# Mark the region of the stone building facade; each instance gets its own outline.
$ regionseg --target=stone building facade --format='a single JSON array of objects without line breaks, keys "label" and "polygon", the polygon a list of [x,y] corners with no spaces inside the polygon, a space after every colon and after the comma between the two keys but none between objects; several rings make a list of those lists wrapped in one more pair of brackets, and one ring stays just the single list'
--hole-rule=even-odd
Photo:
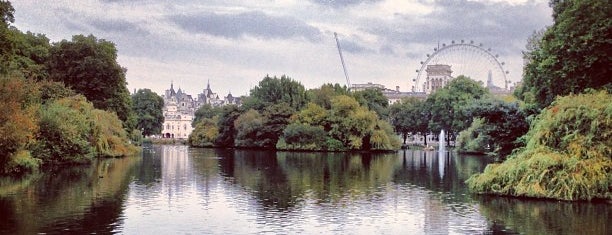
[{"label": "stone building facade", "polygon": [[217,93],[213,92],[208,82],[206,89],[194,99],[191,95],[187,94],[179,88],[176,92],[171,82],[170,89],[166,90],[163,96],[164,102],[163,112],[164,116],[164,122],[162,128],[162,138],[169,138],[186,139],[190,135],[194,128],[191,125],[194,119],[197,109],[206,104],[216,107],[231,104],[240,105],[241,97],[233,97],[230,93],[221,100]]},{"label": "stone building facade", "polygon": [[451,74],[452,74],[451,66],[442,64],[436,64],[434,65],[428,65],[426,69],[427,75],[423,90],[426,94],[430,94],[443,87],[447,85],[450,80],[452,80]]}]

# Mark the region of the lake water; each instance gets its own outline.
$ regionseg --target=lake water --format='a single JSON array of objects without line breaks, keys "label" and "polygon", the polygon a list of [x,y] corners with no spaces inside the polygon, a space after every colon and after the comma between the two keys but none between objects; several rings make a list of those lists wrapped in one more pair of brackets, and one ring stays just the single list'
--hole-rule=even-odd
[{"label": "lake water", "polygon": [[169,145],[145,147],[141,156],[118,159],[106,159],[89,166],[74,167],[20,178],[0,178],[0,234],[33,234],[40,233],[57,234],[78,233],[168,234],[612,234],[612,224],[609,217],[612,212],[612,205],[604,203],[577,203],[478,196],[469,194],[464,183],[469,176],[483,170],[487,162],[482,157],[410,150],[387,154],[325,153],[302,153],[236,150],[199,149]]}]

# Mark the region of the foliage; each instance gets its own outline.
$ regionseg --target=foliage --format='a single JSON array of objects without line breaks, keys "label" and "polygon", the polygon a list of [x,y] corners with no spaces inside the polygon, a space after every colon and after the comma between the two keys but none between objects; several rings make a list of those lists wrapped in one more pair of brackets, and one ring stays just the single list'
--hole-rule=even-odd
[{"label": "foliage", "polygon": [[279,139],[282,134],[283,136],[283,131],[290,121],[291,116],[295,113],[295,110],[286,103],[280,103],[270,106],[266,107],[262,113],[264,122],[263,127],[259,130],[260,146],[266,148],[275,148],[276,144]]},{"label": "foliage", "polygon": [[533,197],[552,198],[564,200],[590,200],[595,198],[612,199],[611,189],[612,185],[612,149],[612,102],[612,95],[604,91],[591,94],[573,95],[559,98],[548,108],[544,110],[536,119],[526,137],[528,141],[526,147],[514,153],[503,163],[489,165],[482,174],[474,175],[467,181],[471,190],[481,193]]},{"label": "foliage", "polygon": [[386,118],[388,115],[389,109],[388,111],[389,102],[387,98],[383,94],[381,90],[377,89],[366,89],[362,91],[357,91],[352,94],[358,102],[363,106],[368,108],[370,110],[376,112],[377,115],[382,118]]},{"label": "foliage", "polygon": [[117,116],[113,113],[96,109],[82,96],[78,95],[71,97],[59,99],[42,106],[39,112],[40,118],[39,122],[40,130],[36,136],[37,141],[33,151],[34,156],[46,164],[87,163],[97,156],[110,157],[128,156],[137,150],[131,145],[127,134]]},{"label": "foliage", "polygon": [[467,77],[461,75],[450,81],[448,85],[436,91],[427,98],[426,102],[431,114],[431,119],[429,123],[429,129],[436,133],[445,130],[447,134],[447,141],[450,142],[451,138],[459,132],[468,128],[472,121],[470,116],[465,112],[464,107],[467,107],[473,101],[488,96],[488,91],[479,83]]},{"label": "foliage", "polygon": [[9,1],[4,0],[0,0],[0,63],[0,75],[7,73],[11,57],[13,53],[14,44],[11,33],[9,29],[9,25],[14,22],[14,9]]},{"label": "foliage", "polygon": [[14,45],[14,51],[9,66],[9,70],[13,73],[18,73],[29,79],[40,81],[48,78],[47,68],[45,64],[48,59],[50,47],[49,39],[44,34],[35,34],[30,32],[24,33],[15,28],[11,28],[10,31]]},{"label": "foliage", "polygon": [[[11,76],[12,77],[0,77],[0,107],[2,111],[0,114],[0,148],[0,166],[4,166],[12,159],[13,155],[20,151],[25,150],[34,141],[35,135],[39,128],[36,124],[36,111],[38,107],[38,93],[37,86],[28,82],[23,79]],[[0,173],[6,172],[11,169],[0,168]]]},{"label": "foliage", "polygon": [[98,39],[92,35],[87,36],[79,35],[74,35],[71,41],[63,40],[58,43],[54,43],[50,51],[49,59],[47,63],[50,79],[63,82],[68,87],[85,96],[96,108],[105,110],[115,112],[124,123],[126,129],[132,129],[135,124],[129,122],[132,113],[130,96],[126,86],[125,69],[120,66],[117,62],[117,53],[114,43],[102,39]]},{"label": "foliage", "polygon": [[308,124],[292,123],[287,126],[283,131],[283,135],[276,145],[277,149],[290,150],[324,150],[327,143],[325,143],[327,134],[321,126],[312,126]]},{"label": "foliage", "polygon": [[[470,105],[464,109],[468,117],[481,118],[480,123],[474,124],[474,122],[462,138],[463,142],[459,145],[459,151],[479,152],[484,153],[489,151],[503,158],[515,149],[521,147],[523,144],[518,138],[524,135],[528,130],[529,126],[527,122],[526,117],[519,107],[518,103],[510,103],[495,99],[481,99],[475,101]],[[484,146],[490,146],[489,150],[485,149]],[[477,148],[476,144],[484,145]],[[473,142],[470,138],[476,138]]]},{"label": "foliage", "polygon": [[29,150],[20,150],[13,154],[10,160],[5,164],[3,171],[7,173],[16,174],[31,173],[37,171],[41,163],[41,159],[33,158]]},{"label": "foliage", "polygon": [[250,92],[250,98],[245,101],[244,105],[247,109],[252,108],[261,112],[266,107],[274,104],[285,103],[295,110],[300,110],[308,101],[304,85],[284,75],[280,78],[267,76],[259,82],[258,86],[254,87]]},{"label": "foliage", "polygon": [[89,144],[93,140],[91,121],[87,119],[92,115],[93,106],[82,96],[76,96],[74,97],[60,99],[43,106],[40,111],[40,120],[39,122],[40,130],[37,136],[37,143],[34,149],[34,154],[37,158],[42,159],[43,163],[49,164],[70,163],[80,163],[89,162],[94,156],[93,147]]},{"label": "foliage", "polygon": [[399,102],[392,104],[389,108],[389,116],[391,124],[396,132],[402,136],[404,145],[407,138],[410,133],[414,134],[419,133],[426,135],[428,131],[429,112],[425,102],[426,101],[413,97],[403,99]]},{"label": "foliage", "polygon": [[93,109],[90,118],[92,129],[91,137],[93,141],[90,142],[94,149],[95,156],[106,157],[119,157],[133,155],[136,151],[136,149],[131,143],[130,137],[126,131],[122,128],[122,124],[121,122],[115,113],[111,113],[107,111],[97,109]]},{"label": "foliage", "polygon": [[197,147],[213,147],[214,143],[217,138],[219,134],[219,128],[217,127],[218,117],[215,116],[214,118],[205,118],[199,121],[195,128],[188,138],[188,142],[190,146]]},{"label": "foliage", "polygon": [[158,95],[154,92],[149,89],[139,89],[136,93],[132,95],[132,109],[136,117],[136,129],[141,130],[145,136],[155,135],[161,133],[162,127],[164,120],[163,111],[164,101],[162,97]]},{"label": "foliage", "polygon": [[283,130],[290,120],[295,111],[285,103],[279,103],[265,108],[261,114],[257,111],[252,109],[242,114],[234,123],[237,133],[235,144],[238,147],[261,148],[274,148],[283,132]]},{"label": "foliage", "polygon": [[259,131],[264,127],[264,122],[263,117],[257,110],[251,109],[240,115],[234,122],[236,133],[235,146],[240,147],[261,147],[260,139],[258,135]]},{"label": "foliage", "polygon": [[491,144],[494,143],[491,136],[489,135],[491,126],[485,124],[485,120],[481,118],[474,118],[474,119],[470,127],[465,130],[460,132],[459,136],[457,138],[457,148],[459,152],[468,153],[488,153],[491,149]]},{"label": "foliage", "polygon": [[217,125],[219,129],[219,134],[215,141],[215,145],[221,147],[233,147],[237,131],[236,131],[234,123],[236,119],[240,116],[242,112],[237,106],[233,105],[228,105],[223,107],[219,115],[219,118],[217,122]]},{"label": "foliage", "polygon": [[204,104],[196,110],[193,122],[192,123],[192,127],[196,127],[198,123],[200,123],[201,120],[206,119],[211,119],[214,117],[219,115],[221,111],[221,107],[213,107],[212,105],[208,104]]},{"label": "foliage", "polygon": [[311,89],[307,91],[308,95],[310,101],[326,109],[331,109],[331,98],[338,95],[350,95],[351,94],[347,87],[337,83],[335,84],[324,84],[319,88],[315,89]]},{"label": "foliage", "polygon": [[525,54],[528,62],[524,68],[523,88],[517,92],[520,98],[527,102],[534,103],[537,108],[541,109],[547,106],[558,96],[581,93],[589,88],[612,90],[612,69],[610,65],[612,56],[611,52],[612,42],[612,7],[608,1],[590,0],[553,1],[554,24],[545,31],[538,43],[530,43]]},{"label": "foliage", "polygon": [[70,97],[76,95],[74,91],[68,88],[61,82],[56,82],[48,80],[43,80],[38,82],[40,89],[40,94],[42,103],[52,102],[58,99]]}]

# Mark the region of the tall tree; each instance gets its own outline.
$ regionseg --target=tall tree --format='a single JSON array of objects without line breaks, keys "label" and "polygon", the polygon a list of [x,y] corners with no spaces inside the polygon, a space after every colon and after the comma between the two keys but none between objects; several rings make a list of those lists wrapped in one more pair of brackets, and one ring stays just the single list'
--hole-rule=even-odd
[{"label": "tall tree", "polygon": [[196,127],[199,123],[201,121],[205,119],[211,119],[214,117],[219,115],[221,111],[221,107],[213,107],[212,105],[208,104],[204,104],[196,110],[192,124],[192,127]]},{"label": "tall tree", "polygon": [[163,109],[164,102],[162,97],[157,94],[149,89],[139,89],[136,93],[132,95],[132,109],[136,116],[136,128],[143,131],[143,135],[147,136],[161,133],[163,122],[164,122]]},{"label": "tall tree", "polygon": [[538,108],[542,109],[552,103],[556,96],[561,96],[573,93],[580,93],[589,88],[612,90],[612,60],[612,39],[612,5],[610,1],[592,0],[554,0],[550,2],[553,9],[554,24],[546,30],[539,45],[529,53],[528,63],[524,68],[523,88],[522,93],[531,93],[522,95],[518,97],[532,97]]},{"label": "tall tree", "polygon": [[116,113],[127,128],[132,129],[134,124],[128,121],[132,118],[130,94],[126,86],[125,69],[120,66],[117,62],[117,51],[113,43],[102,39],[98,39],[92,35],[87,36],[79,35],[74,35],[71,41],[63,40],[53,45],[50,51],[50,56],[48,62],[49,75],[52,80],[64,82],[70,88],[83,95],[94,104],[94,107]]},{"label": "tall tree", "polygon": [[10,24],[14,22],[14,9],[9,1],[4,0],[0,0],[0,74],[7,74],[11,56],[12,58],[14,44],[11,33],[9,28]]},{"label": "tall tree", "polygon": [[244,105],[248,108],[253,108],[259,111],[263,111],[264,108],[271,105],[281,103],[286,103],[295,110],[299,110],[307,104],[308,98],[304,86],[300,83],[284,75],[279,78],[266,76],[263,80],[258,83],[260,84],[250,91],[250,97]]},{"label": "tall tree", "polygon": [[48,76],[46,64],[51,46],[48,38],[43,34],[37,34],[29,32],[23,33],[16,28],[10,28],[14,42],[14,53],[9,65],[9,71],[22,73],[24,77],[38,81],[46,80]]},{"label": "tall tree", "polygon": [[215,141],[215,145],[221,147],[233,147],[235,144],[235,140],[237,132],[234,123],[238,117],[242,114],[242,110],[235,105],[227,105],[222,108],[217,124],[219,128],[219,133]]},{"label": "tall tree", "polygon": [[377,113],[379,117],[385,119],[388,115],[389,109],[388,111],[389,102],[387,98],[383,94],[381,90],[377,89],[365,89],[367,90],[353,92],[353,95],[358,102],[363,106],[367,107],[368,109]]},{"label": "tall tree", "polygon": [[414,97],[410,97],[401,100],[401,101],[390,106],[389,111],[389,115],[390,121],[396,132],[402,136],[404,145],[406,143],[406,139],[410,133],[414,134],[421,133],[425,138],[425,145],[427,145],[426,138],[428,127],[429,117],[429,113],[425,105],[425,101]]},{"label": "tall tree", "polygon": [[448,83],[448,85],[438,90],[427,98],[427,104],[431,112],[431,119],[429,123],[429,128],[435,133],[445,129],[448,146],[450,144],[450,140],[456,136],[458,132],[468,128],[471,124],[472,118],[467,115],[464,109],[474,100],[482,98],[489,94],[487,90],[479,83],[465,76],[461,75]]}]

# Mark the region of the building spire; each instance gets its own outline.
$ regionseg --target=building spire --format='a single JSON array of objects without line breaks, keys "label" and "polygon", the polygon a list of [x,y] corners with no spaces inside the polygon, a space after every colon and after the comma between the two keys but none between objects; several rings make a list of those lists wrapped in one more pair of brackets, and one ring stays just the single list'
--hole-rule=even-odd
[{"label": "building spire", "polygon": [[210,90],[210,79],[208,79],[207,84],[207,90]]}]

